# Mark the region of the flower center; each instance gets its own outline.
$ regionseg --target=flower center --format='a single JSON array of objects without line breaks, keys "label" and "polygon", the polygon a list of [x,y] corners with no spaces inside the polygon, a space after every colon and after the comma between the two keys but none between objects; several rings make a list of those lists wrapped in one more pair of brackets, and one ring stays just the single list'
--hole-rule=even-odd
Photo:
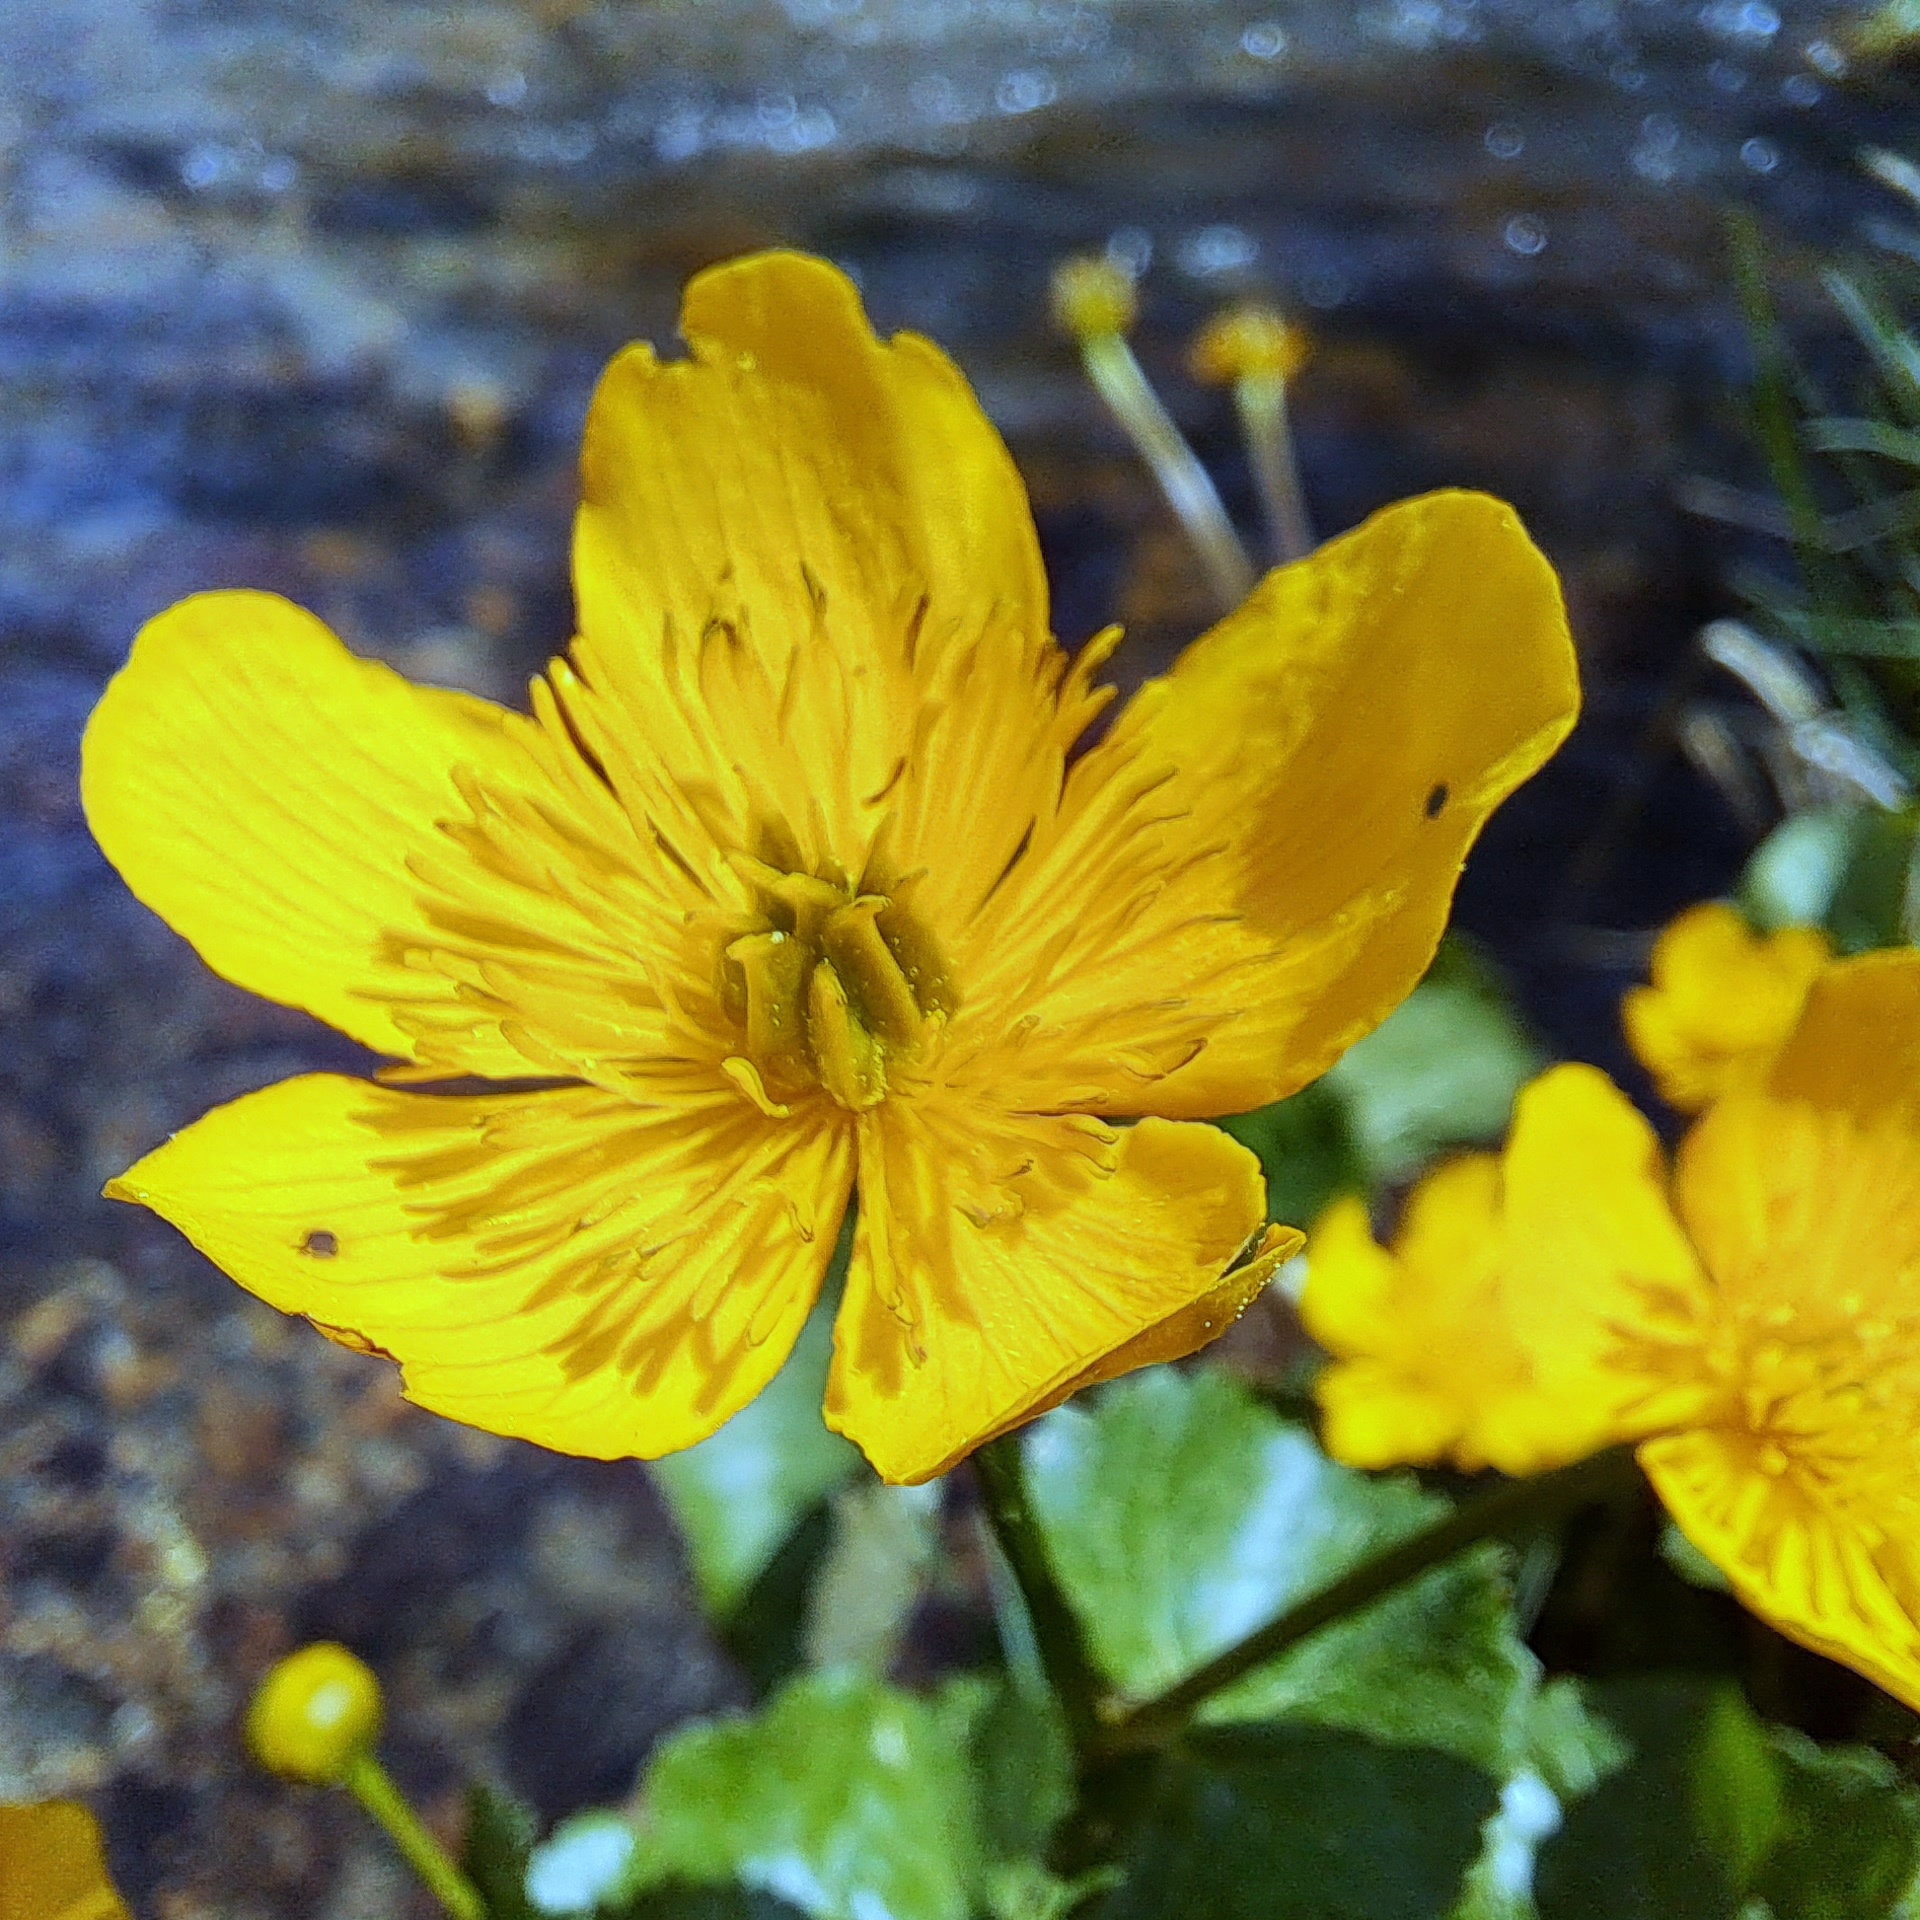
[{"label": "flower center", "polygon": [[721,998],[744,1031],[744,1059],[727,1062],[729,1073],[769,1112],[779,1112],[778,1099],[817,1085],[844,1107],[857,1112],[875,1106],[887,1096],[890,1067],[923,1059],[956,1003],[933,938],[897,897],[806,873],[782,872],[743,855],[735,863],[758,893],[764,924],[729,941],[723,951]]}]

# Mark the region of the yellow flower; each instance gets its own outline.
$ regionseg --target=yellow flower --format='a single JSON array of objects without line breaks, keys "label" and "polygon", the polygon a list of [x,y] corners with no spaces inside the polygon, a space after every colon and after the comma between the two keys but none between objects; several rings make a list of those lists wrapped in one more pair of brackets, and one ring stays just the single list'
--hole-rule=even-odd
[{"label": "yellow flower", "polygon": [[1790,1033],[1813,981],[1834,956],[1825,934],[1813,927],[1788,927],[1765,936],[1754,932],[1740,913],[1726,903],[1708,902],[1686,910],[1663,930],[1652,953],[1652,985],[1633,989],[1624,998],[1621,1015],[1629,1043],[1667,1103],[1684,1112],[1696,1112],[1743,1079],[1757,1074]]},{"label": "yellow flower", "polygon": [[1262,585],[1082,751],[1112,633],[1069,658],[1051,638],[1040,553],[1019,476],[957,369],[922,338],[875,339],[849,282],[822,262],[776,253],[710,270],[687,289],[682,362],[635,345],[607,370],[589,416],[574,554],[579,638],[533,687],[531,716],[403,682],[276,597],[230,592],[192,598],[149,624],[88,726],[83,791],[94,832],[132,887],[229,979],[317,1014],[397,1062],[378,1083],[311,1074],[218,1108],[109,1186],[157,1210],[261,1298],[401,1362],[416,1402],[479,1426],[596,1457],[655,1456],[706,1436],[767,1384],[817,1298],[856,1179],[860,1205],[825,1411],[891,1480],[921,1480],[1090,1380],[1193,1350],[1230,1322],[1296,1240],[1270,1229],[1254,1157],[1198,1117],[1260,1106],[1314,1078],[1409,991],[1436,945],[1461,861],[1487,815],[1564,737],[1578,697],[1557,582],[1506,506],[1461,492],[1407,502]]},{"label": "yellow flower", "polygon": [[75,1802],[0,1806],[0,1920],[130,1920],[129,1911],[115,1889],[107,1871],[98,1823],[87,1808]]},{"label": "yellow flower", "polygon": [[1766,1070],[1716,1103],[1682,1142],[1671,1176],[1648,1126],[1606,1078],[1582,1066],[1554,1068],[1523,1093],[1503,1157],[1440,1170],[1416,1195],[1392,1251],[1382,1250],[1352,1209],[1335,1210],[1312,1237],[1304,1313],[1337,1360],[1320,1379],[1331,1451],[1358,1466],[1440,1460],[1532,1473],[1629,1440],[1676,1522],[1752,1609],[1801,1642],[1852,1666],[1920,1708],[1920,954],[1904,949],[1833,963],[1814,984],[1797,1027]]}]

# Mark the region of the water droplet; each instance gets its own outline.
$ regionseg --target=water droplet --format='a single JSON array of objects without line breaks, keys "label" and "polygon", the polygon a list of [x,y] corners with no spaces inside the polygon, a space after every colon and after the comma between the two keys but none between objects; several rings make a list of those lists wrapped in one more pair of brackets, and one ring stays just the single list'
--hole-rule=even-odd
[{"label": "water droplet", "polygon": [[1483,144],[1488,154],[1501,159],[1516,158],[1525,148],[1525,136],[1521,129],[1511,123],[1501,122],[1488,127],[1483,137]]},{"label": "water droplet", "polygon": [[487,81],[484,91],[489,103],[504,108],[518,107],[524,100],[528,89],[527,76],[520,69],[508,67],[496,71]]},{"label": "water droplet", "polygon": [[271,194],[282,194],[292,187],[298,176],[298,164],[289,156],[275,155],[263,162],[259,170],[258,179],[262,189]]},{"label": "water droplet", "polygon": [[1754,173],[1763,175],[1772,172],[1779,165],[1781,156],[1778,148],[1772,141],[1759,137],[1753,137],[1744,142],[1740,149],[1740,157],[1744,166]]},{"label": "water droplet", "polygon": [[1708,33],[1722,39],[1767,43],[1778,33],[1782,21],[1776,9],[1762,0],[1711,0],[1700,12],[1700,22]]},{"label": "water droplet", "polygon": [[1248,25],[1241,34],[1240,44],[1243,51],[1253,58],[1265,61],[1277,59],[1286,51],[1288,39],[1285,29],[1276,21],[1260,21]]},{"label": "water droplet", "polygon": [[1836,44],[1824,39],[1814,39],[1805,48],[1805,57],[1809,65],[1827,78],[1839,78],[1847,72],[1848,64],[1845,54]]},{"label": "water droplet", "polygon": [[1714,60],[1707,69],[1707,79],[1717,90],[1728,93],[1737,93],[1743,90],[1747,84],[1749,76],[1746,69],[1726,60]]},{"label": "water droplet", "polygon": [[1781,95],[1788,104],[1802,108],[1810,107],[1818,103],[1822,95],[1821,83],[1809,74],[1797,73],[1788,76],[1781,84]]},{"label": "water droplet", "polygon": [[690,105],[670,110],[655,132],[654,145],[656,156],[666,164],[677,164],[687,161],[700,152],[705,138],[704,119],[700,110]]},{"label": "water droplet", "polygon": [[195,145],[180,162],[180,175],[184,184],[193,191],[205,191],[217,184],[227,170],[229,156],[224,148],[211,142]]},{"label": "water droplet", "polygon": [[767,144],[777,152],[796,153],[813,151],[831,144],[838,134],[837,122],[830,111],[818,105],[799,110],[791,120],[768,133]]},{"label": "water droplet", "polygon": [[1154,244],[1151,234],[1137,225],[1115,229],[1109,236],[1104,249],[1107,259],[1137,280],[1145,274],[1152,260]]},{"label": "water droplet", "polygon": [[1014,70],[1003,76],[995,90],[995,104],[1004,114],[1017,115],[1035,111],[1051,104],[1057,98],[1058,88],[1052,77],[1041,68]]},{"label": "water droplet", "polygon": [[1524,257],[1535,257],[1544,250],[1548,242],[1548,234],[1543,222],[1531,215],[1517,215],[1507,221],[1503,234],[1504,243],[1509,250]]},{"label": "water droplet", "polygon": [[1178,262],[1184,272],[1197,278],[1208,278],[1247,269],[1254,264],[1258,253],[1256,243],[1242,228],[1224,223],[1202,228],[1183,239],[1178,246]]}]

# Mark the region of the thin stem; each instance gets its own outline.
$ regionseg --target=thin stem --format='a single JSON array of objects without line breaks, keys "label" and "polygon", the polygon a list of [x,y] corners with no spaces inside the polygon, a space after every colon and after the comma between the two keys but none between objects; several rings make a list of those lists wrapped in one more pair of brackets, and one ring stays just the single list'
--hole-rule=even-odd
[{"label": "thin stem", "polygon": [[1087,335],[1082,342],[1082,357],[1088,376],[1139,451],[1197,550],[1223,612],[1237,607],[1252,587],[1256,574],[1207,472],[1154,391],[1125,337],[1115,331]]},{"label": "thin stem", "polygon": [[1278,373],[1248,373],[1234,382],[1234,396],[1249,457],[1278,560],[1284,563],[1305,558],[1316,545],[1305,505],[1287,412],[1285,379]]},{"label": "thin stem", "polygon": [[1162,1745],[1179,1731],[1199,1704],[1328,1624],[1356,1612],[1387,1593],[1484,1540],[1525,1540],[1618,1490],[1632,1470],[1630,1452],[1616,1448],[1557,1471],[1513,1483],[1455,1510],[1447,1518],[1378,1554],[1285,1611],[1159,1695],[1136,1705],[1105,1702],[1091,1747],[1098,1757],[1109,1758]]},{"label": "thin stem", "polygon": [[420,1820],[381,1765],[371,1752],[363,1752],[351,1762],[341,1781],[388,1836],[425,1885],[454,1920],[487,1920],[487,1911],[479,1893]]},{"label": "thin stem", "polygon": [[983,1444],[972,1457],[986,1517],[1026,1607],[1041,1664],[1077,1750],[1086,1746],[1095,1726],[1095,1700],[1103,1688],[1087,1652],[1079,1624],[1055,1577],[1041,1532],[1029,1505],[1018,1434],[1005,1434]]}]

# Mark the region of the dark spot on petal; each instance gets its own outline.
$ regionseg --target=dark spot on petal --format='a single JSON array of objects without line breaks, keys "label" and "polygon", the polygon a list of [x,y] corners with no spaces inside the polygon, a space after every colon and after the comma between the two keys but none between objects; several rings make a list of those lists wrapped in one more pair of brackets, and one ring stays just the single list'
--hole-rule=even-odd
[{"label": "dark spot on petal", "polygon": [[313,1229],[306,1234],[301,1244],[300,1251],[313,1257],[329,1259],[337,1255],[339,1248],[337,1236],[331,1231],[324,1229]]},{"label": "dark spot on petal", "polygon": [[1450,797],[1450,790],[1447,784],[1443,782],[1434,784],[1427,796],[1424,805],[1425,816],[1430,820],[1438,817],[1445,807]]}]

